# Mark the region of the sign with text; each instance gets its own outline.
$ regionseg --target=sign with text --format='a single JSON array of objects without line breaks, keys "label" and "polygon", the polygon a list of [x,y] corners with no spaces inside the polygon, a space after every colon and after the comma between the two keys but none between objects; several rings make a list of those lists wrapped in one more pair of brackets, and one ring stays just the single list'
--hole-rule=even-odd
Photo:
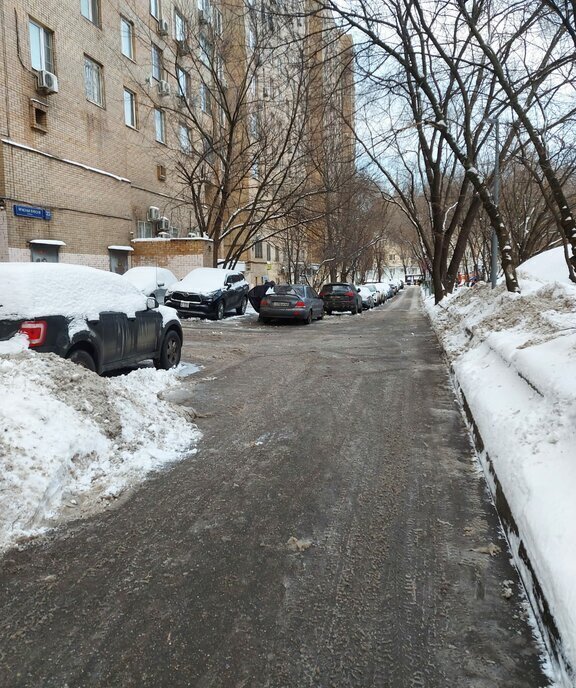
[{"label": "sign with text", "polygon": [[13,208],[14,215],[22,217],[32,218],[46,220],[52,220],[52,214],[50,210],[43,208],[39,207],[35,207],[20,205],[14,205]]}]

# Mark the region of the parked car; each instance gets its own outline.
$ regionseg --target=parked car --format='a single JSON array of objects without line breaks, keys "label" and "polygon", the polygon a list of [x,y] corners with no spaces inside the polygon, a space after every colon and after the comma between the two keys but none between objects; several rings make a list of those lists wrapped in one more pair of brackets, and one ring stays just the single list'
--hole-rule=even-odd
[{"label": "parked car", "polygon": [[375,307],[374,292],[364,285],[359,286],[359,293],[361,297],[362,305],[363,309],[367,310]]},{"label": "parked car", "polygon": [[156,298],[158,303],[163,304],[165,299],[165,293],[168,287],[178,281],[174,274],[169,270],[165,268],[150,266],[139,266],[130,269],[121,276],[128,281],[145,295]]},{"label": "parked car", "polygon": [[369,282],[362,285],[371,291],[373,298],[375,306],[381,305],[386,299],[385,295],[376,283]]},{"label": "parked car", "polygon": [[6,340],[21,332],[28,337],[30,347],[39,352],[51,352],[99,373],[128,366],[150,358],[156,367],[167,369],[179,364],[183,339],[181,326],[176,311],[163,307],[157,307],[155,299],[145,296],[119,275],[89,267],[54,263],[0,263],[0,339]]},{"label": "parked car", "polygon": [[385,294],[385,299],[387,300],[393,297],[395,293],[394,290],[389,282],[382,282],[377,284],[380,288],[383,294]]},{"label": "parked car", "polygon": [[180,315],[190,315],[205,316],[217,320],[221,320],[227,312],[234,311],[238,315],[244,314],[247,306],[249,286],[241,272],[237,271],[218,268],[196,268],[186,275],[184,279],[172,285],[167,291],[165,297],[165,304],[177,309]]},{"label": "parked car", "polygon": [[329,283],[322,286],[319,296],[323,299],[325,312],[330,315],[334,311],[351,311],[353,314],[362,313],[362,300],[358,288],[353,283]]},{"label": "parked car", "polygon": [[273,287],[273,292],[265,294],[260,303],[259,318],[262,322],[267,323],[274,319],[285,319],[300,320],[309,325],[314,319],[322,319],[324,315],[324,303],[313,288],[302,284],[297,285],[277,285]]}]

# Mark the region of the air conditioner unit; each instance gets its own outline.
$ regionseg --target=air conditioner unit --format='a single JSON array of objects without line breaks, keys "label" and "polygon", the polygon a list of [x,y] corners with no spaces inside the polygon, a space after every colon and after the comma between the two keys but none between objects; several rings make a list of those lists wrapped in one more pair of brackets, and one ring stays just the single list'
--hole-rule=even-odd
[{"label": "air conditioner unit", "polygon": [[147,214],[147,221],[151,222],[155,222],[159,220],[160,218],[160,210],[159,208],[154,206],[150,206],[148,209]]},{"label": "air conditioner unit", "polygon": [[170,228],[170,222],[168,218],[166,217],[160,217],[157,222],[157,231],[158,233],[163,232],[168,232]]},{"label": "air conditioner unit", "polygon": [[170,84],[166,81],[161,79],[158,83],[158,92],[160,96],[169,96],[170,94]]},{"label": "air conditioner unit", "polygon": [[187,233],[188,238],[195,238],[200,236],[199,232],[194,230],[190,231]]},{"label": "air conditioner unit", "polygon": [[178,238],[180,235],[180,229],[177,227],[171,226],[170,229],[170,234],[172,238]]},{"label": "air conditioner unit", "polygon": [[57,93],[59,89],[57,77],[52,73],[41,69],[37,76],[37,87],[39,91],[45,94]]},{"label": "air conditioner unit", "polygon": [[158,231],[156,236],[159,238],[170,238],[170,233],[167,231]]},{"label": "air conditioner unit", "polygon": [[167,20],[165,19],[159,19],[158,22],[158,34],[161,36],[167,36],[169,32],[169,25]]}]

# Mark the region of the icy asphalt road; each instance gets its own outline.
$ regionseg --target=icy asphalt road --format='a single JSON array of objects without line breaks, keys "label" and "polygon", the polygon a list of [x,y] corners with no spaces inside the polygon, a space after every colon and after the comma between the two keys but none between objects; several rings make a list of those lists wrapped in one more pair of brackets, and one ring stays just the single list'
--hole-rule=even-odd
[{"label": "icy asphalt road", "polygon": [[533,688],[548,685],[538,666],[537,650],[524,616],[515,576],[498,533],[497,521],[471,458],[471,452],[438,345],[419,304],[416,287],[380,309],[358,316],[334,316],[308,326],[260,326],[253,315],[217,323],[187,322],[185,358],[205,367],[189,381],[189,401],[201,415],[197,422],[204,433],[197,456],[155,476],[115,511],[66,527],[23,552],[9,552],[0,563],[0,685],[4,688],[151,687],[298,688],[307,686],[397,688]]}]

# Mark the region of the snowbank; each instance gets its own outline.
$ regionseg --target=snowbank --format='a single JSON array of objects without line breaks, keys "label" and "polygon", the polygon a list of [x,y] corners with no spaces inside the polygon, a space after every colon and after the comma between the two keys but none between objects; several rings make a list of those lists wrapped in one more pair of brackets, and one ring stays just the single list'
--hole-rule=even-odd
[{"label": "snowbank", "polygon": [[576,496],[576,385],[576,285],[570,282],[561,249],[554,249],[525,263],[518,271],[521,294],[509,294],[502,285],[493,290],[487,285],[461,289],[435,307],[430,299],[425,304],[449,358],[484,445],[481,460],[489,458],[519,531],[519,535],[561,638],[561,655],[557,669],[563,685],[574,685],[575,678],[570,669],[576,668]]},{"label": "snowbank", "polygon": [[23,347],[21,342],[10,340],[0,354],[0,551],[65,519],[75,518],[101,510],[128,488],[140,481],[152,470],[191,454],[200,434],[184,409],[162,400],[162,395],[181,384],[176,371],[157,371],[151,368],[142,368],[123,376],[104,378],[51,354],[38,354]]}]

